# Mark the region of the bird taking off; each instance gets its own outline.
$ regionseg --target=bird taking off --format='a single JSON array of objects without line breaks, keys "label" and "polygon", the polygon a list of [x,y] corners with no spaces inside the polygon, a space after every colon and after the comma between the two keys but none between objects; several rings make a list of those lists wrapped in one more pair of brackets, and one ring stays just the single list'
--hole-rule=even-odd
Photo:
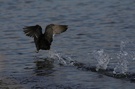
[{"label": "bird taking off", "polygon": [[66,31],[68,28],[68,26],[66,25],[60,25],[54,24],[50,24],[46,26],[45,31],[46,32],[42,33],[42,29],[40,25],[30,26],[25,26],[27,27],[23,28],[24,30],[24,34],[25,32],[26,36],[33,37],[34,39],[34,40],[36,47],[38,53],[40,49],[45,50],[50,50],[50,47],[53,40],[53,35],[55,34],[59,34]]}]

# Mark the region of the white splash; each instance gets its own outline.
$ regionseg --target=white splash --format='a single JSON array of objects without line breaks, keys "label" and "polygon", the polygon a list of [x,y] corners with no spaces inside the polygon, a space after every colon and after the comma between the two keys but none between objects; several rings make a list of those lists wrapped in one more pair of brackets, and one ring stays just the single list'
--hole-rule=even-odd
[{"label": "white splash", "polygon": [[49,58],[51,58],[59,61],[58,62],[58,63],[64,65],[73,65],[73,61],[74,62],[71,57],[64,55],[61,54],[57,52],[53,51],[49,51]]},{"label": "white splash", "polygon": [[115,68],[114,69],[113,73],[117,73],[117,72],[125,74],[128,70],[128,65],[127,67],[128,63],[127,58],[128,53],[124,51],[122,52],[121,50],[117,55],[118,60],[119,60]]},{"label": "white splash", "polygon": [[117,72],[125,74],[128,70],[128,61],[127,60],[129,57],[128,51],[127,53],[125,49],[127,43],[129,43],[127,41],[123,42],[125,41],[121,41],[120,48],[120,50],[118,54],[117,53],[118,62],[115,68],[114,69],[113,73],[117,73]]},{"label": "white splash", "polygon": [[97,61],[98,63],[96,68],[97,72],[99,69],[107,69],[107,66],[110,60],[110,59],[109,55],[105,53],[103,49],[99,49],[101,50],[95,51],[93,53],[94,57]]}]

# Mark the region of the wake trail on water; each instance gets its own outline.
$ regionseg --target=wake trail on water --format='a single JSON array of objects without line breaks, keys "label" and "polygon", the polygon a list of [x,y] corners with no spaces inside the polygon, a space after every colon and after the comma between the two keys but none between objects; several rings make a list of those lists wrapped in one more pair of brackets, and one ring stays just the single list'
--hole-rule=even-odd
[{"label": "wake trail on water", "polygon": [[110,68],[108,67],[110,60],[111,60],[115,59],[109,55],[104,49],[94,50],[92,53],[92,54],[97,61],[97,64],[94,66],[92,66],[89,64],[82,63],[75,60],[71,58],[71,57],[61,53],[59,53],[55,51],[49,51],[48,57],[44,59],[45,60],[41,62],[37,62],[37,68],[40,69],[44,69],[49,68],[49,72],[50,70],[50,69],[54,68],[53,64],[58,64],[62,66],[73,66],[77,68],[78,69],[85,71],[90,71],[99,73],[110,77],[122,79],[128,80],[132,82],[135,82],[135,73],[131,73],[128,68],[130,64],[129,65],[129,61],[134,61],[135,59],[135,47],[133,43],[128,41],[121,41],[120,46],[120,50],[117,52],[116,53],[117,63],[115,63],[115,67],[114,68]]},{"label": "wake trail on water", "polygon": [[64,54],[59,53],[55,51],[49,51],[49,55],[48,58],[54,59],[58,61],[59,64],[67,66],[65,65],[73,65],[74,60],[69,56],[68,56]]}]

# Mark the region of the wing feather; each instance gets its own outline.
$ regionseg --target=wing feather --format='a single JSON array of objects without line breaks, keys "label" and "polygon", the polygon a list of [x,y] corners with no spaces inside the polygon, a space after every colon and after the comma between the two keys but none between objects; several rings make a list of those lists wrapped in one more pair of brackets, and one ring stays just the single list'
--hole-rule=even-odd
[{"label": "wing feather", "polygon": [[33,26],[26,26],[24,29],[23,27],[24,31],[25,35],[26,33],[26,36],[39,38],[42,34],[42,30],[41,26],[37,25]]},{"label": "wing feather", "polygon": [[52,25],[53,33],[54,34],[59,34],[66,31],[68,28],[68,26],[66,25],[54,25],[53,27]]}]

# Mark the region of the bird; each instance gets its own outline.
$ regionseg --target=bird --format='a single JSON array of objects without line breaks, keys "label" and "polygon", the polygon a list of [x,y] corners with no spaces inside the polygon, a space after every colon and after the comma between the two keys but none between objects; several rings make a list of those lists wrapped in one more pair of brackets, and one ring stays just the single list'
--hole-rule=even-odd
[{"label": "bird", "polygon": [[45,31],[46,32],[42,33],[42,27],[41,26],[37,24],[38,25],[31,26],[27,26],[23,28],[23,31],[27,37],[28,36],[34,38],[34,42],[36,47],[36,51],[38,54],[39,50],[50,50],[52,41],[53,41],[53,37],[55,34],[59,34],[66,31],[68,29],[68,25],[62,25],[54,24],[50,24],[45,27]]}]

